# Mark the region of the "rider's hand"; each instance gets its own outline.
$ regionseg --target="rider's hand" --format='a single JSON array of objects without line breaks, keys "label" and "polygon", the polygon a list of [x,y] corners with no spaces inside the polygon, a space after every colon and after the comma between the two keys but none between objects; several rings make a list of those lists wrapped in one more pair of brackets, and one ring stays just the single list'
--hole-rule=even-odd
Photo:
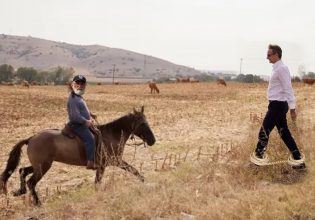
[{"label": "rider's hand", "polygon": [[90,120],[86,120],[85,125],[88,127],[92,127],[93,125],[93,123],[91,119]]},{"label": "rider's hand", "polygon": [[97,119],[97,115],[96,115],[92,113],[90,113],[90,116],[94,119],[96,120]]}]

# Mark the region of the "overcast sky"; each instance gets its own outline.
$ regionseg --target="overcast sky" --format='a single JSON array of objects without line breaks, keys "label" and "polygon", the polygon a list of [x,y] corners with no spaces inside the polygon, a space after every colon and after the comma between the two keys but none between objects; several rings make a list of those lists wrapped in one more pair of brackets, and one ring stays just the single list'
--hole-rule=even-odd
[{"label": "overcast sky", "polygon": [[249,73],[270,75],[271,66],[266,59],[267,47],[269,43],[279,44],[283,50],[283,60],[289,67],[292,74],[297,73],[299,66],[303,66],[307,71],[315,71],[315,0],[263,0],[259,1],[251,0],[26,0],[0,0],[2,10],[0,14],[0,33],[14,35],[29,36],[70,43],[84,45],[97,44],[110,47],[125,49],[161,58],[175,63],[192,67],[203,70],[233,70],[239,72],[242,57],[242,73],[249,74]]}]

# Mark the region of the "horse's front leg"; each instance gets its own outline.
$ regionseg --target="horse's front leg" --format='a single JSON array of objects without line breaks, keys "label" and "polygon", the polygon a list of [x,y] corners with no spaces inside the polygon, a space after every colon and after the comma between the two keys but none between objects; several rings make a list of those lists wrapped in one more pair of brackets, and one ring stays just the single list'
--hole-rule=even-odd
[{"label": "horse's front leg", "polygon": [[119,164],[118,163],[118,167],[120,167],[120,168],[125,170],[133,174],[138,177],[141,182],[144,182],[144,177],[140,174],[138,170],[126,162],[127,161],[121,160]]},{"label": "horse's front leg", "polygon": [[102,180],[106,165],[105,167],[104,165],[99,167],[98,167],[96,171],[95,182],[95,184],[97,184],[101,183],[101,179]]}]

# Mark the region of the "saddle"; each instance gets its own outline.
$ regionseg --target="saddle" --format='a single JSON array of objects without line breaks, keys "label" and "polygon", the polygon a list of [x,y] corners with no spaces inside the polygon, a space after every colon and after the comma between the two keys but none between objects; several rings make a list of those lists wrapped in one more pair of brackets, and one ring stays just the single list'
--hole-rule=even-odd
[{"label": "saddle", "polygon": [[62,134],[67,137],[71,139],[73,139],[77,136],[74,132],[73,129],[72,130],[68,124],[65,124],[65,126],[61,131]]},{"label": "saddle", "polygon": [[[102,139],[102,135],[99,129],[95,126],[91,127],[89,129],[92,133],[94,135],[95,145],[95,158],[98,164],[99,164],[101,158],[99,158],[99,153],[103,148],[104,150],[104,144]],[[61,131],[62,135],[63,135],[71,139],[73,139],[77,136],[71,127],[67,124],[65,124],[65,126]]]}]

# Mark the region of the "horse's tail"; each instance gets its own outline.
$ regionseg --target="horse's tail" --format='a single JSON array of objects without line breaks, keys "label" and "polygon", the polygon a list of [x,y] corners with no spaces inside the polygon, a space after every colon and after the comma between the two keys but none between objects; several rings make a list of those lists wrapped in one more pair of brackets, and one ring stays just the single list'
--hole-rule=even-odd
[{"label": "horse's tail", "polygon": [[158,88],[157,87],[156,85],[155,87],[158,94],[160,92]]},{"label": "horse's tail", "polygon": [[19,163],[22,150],[22,146],[25,144],[29,144],[28,143],[31,137],[30,138],[19,141],[12,149],[9,155],[9,160],[8,158],[7,164],[5,169],[2,173],[0,177],[0,192],[2,191],[6,193],[7,192],[6,187],[6,185],[7,181],[14,171],[18,165]]}]

